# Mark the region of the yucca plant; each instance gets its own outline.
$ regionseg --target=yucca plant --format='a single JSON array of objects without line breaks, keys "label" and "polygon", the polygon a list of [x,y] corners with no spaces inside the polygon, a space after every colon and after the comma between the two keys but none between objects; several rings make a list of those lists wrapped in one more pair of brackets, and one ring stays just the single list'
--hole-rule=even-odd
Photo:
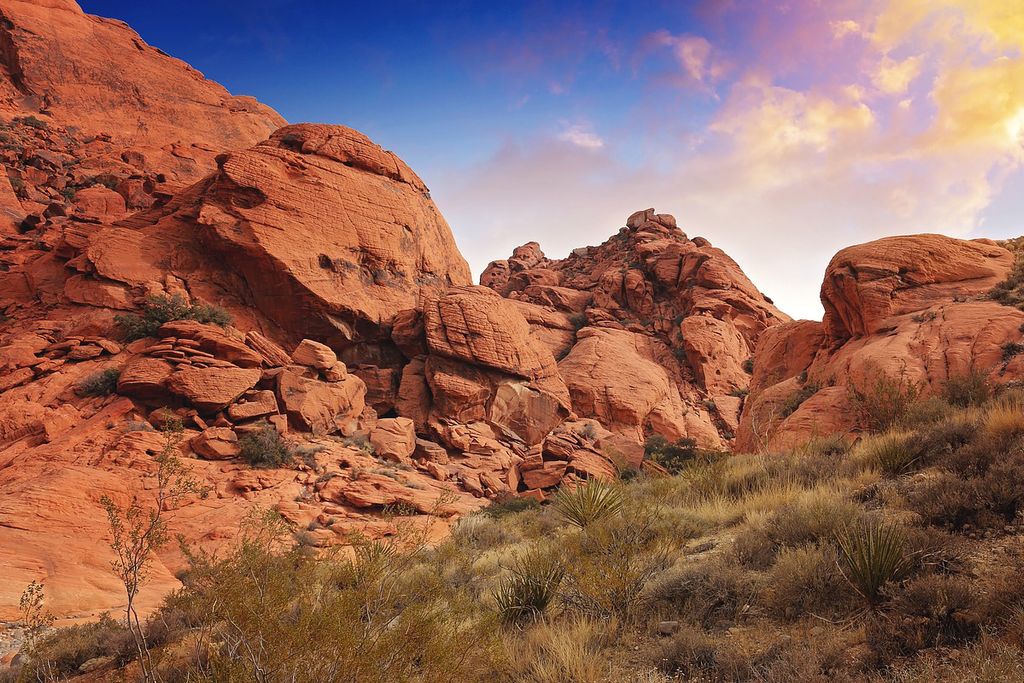
[{"label": "yucca plant", "polygon": [[837,535],[840,569],[847,580],[873,607],[882,600],[882,589],[887,583],[900,577],[909,566],[905,552],[906,538],[901,528],[897,524],[877,523],[869,523],[846,529]]},{"label": "yucca plant", "polygon": [[556,558],[536,553],[531,553],[516,559],[508,574],[502,578],[493,594],[499,617],[506,623],[520,625],[533,621],[543,614],[554,600],[566,570]]},{"label": "yucca plant", "polygon": [[618,512],[624,506],[619,490],[602,482],[595,480],[583,486],[578,486],[573,489],[561,489],[554,499],[553,504],[556,511],[571,524],[583,529]]}]

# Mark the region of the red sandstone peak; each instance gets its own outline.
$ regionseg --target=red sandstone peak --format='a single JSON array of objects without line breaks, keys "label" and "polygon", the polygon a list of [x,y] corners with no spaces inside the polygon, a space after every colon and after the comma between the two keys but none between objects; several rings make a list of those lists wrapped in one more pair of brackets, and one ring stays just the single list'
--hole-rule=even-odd
[{"label": "red sandstone peak", "polygon": [[196,180],[212,168],[212,158],[222,151],[252,146],[286,123],[275,111],[250,97],[235,97],[184,62],[148,45],[123,22],[88,15],[72,0],[1,0],[0,5],[0,106],[10,112],[37,116],[40,120],[78,129],[82,135],[109,135],[124,147],[136,149],[148,159],[151,169],[157,168],[182,182]]}]

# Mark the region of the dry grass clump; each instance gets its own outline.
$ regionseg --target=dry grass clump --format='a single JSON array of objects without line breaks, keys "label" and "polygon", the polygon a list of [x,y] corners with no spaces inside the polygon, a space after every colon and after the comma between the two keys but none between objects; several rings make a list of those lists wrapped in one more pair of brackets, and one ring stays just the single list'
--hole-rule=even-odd
[{"label": "dry grass clump", "polygon": [[808,615],[831,619],[837,619],[850,611],[850,586],[839,569],[836,549],[829,542],[784,549],[768,572],[765,605],[772,615],[789,620]]},{"label": "dry grass clump", "polygon": [[601,652],[610,643],[609,629],[599,622],[584,618],[572,618],[556,626],[549,623],[540,623],[528,630],[522,637],[507,643],[507,656],[501,672],[501,679],[517,683],[602,683],[608,680],[608,665]]}]

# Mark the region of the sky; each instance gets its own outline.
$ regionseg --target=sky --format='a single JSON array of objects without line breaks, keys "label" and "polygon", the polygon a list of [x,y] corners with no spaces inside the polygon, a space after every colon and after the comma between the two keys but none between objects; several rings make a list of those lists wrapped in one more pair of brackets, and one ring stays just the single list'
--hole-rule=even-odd
[{"label": "sky", "polygon": [[339,123],[358,129],[403,158],[425,180],[475,274],[522,243],[535,239],[549,257],[564,257],[572,248],[602,243],[636,210],[650,207],[674,215],[689,237],[702,236],[731,255],[760,289],[793,317],[821,319],[818,291],[827,262],[840,248],[888,235],[936,232],[958,237],[1004,238],[1024,234],[1024,0],[848,0],[538,1],[358,2],[315,0],[145,0],[79,0],[86,12],[125,20],[150,43],[189,63],[236,94],[253,95],[292,121]]}]

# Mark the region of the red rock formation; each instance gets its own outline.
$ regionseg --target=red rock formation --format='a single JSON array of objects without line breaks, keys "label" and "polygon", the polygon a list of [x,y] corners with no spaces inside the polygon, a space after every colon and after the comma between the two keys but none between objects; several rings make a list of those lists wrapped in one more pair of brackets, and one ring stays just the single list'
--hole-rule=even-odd
[{"label": "red rock formation", "polygon": [[[916,235],[883,239],[842,250],[830,261],[820,293],[826,311],[823,323],[800,321],[780,326],[763,335],[755,353],[754,374],[738,433],[738,450],[769,450],[803,442],[812,437],[858,428],[847,400],[850,386],[862,388],[882,375],[921,385],[926,394],[939,391],[947,379],[973,371],[987,372],[995,383],[1020,379],[1022,366],[1015,358],[1004,359],[1003,346],[1020,340],[1024,313],[988,299],[991,288],[1010,273],[1015,255],[989,240],[964,241],[937,235]],[[790,414],[783,406],[795,396],[807,397]]]},{"label": "red rock formation", "polygon": [[620,232],[600,246],[577,249],[568,258],[555,261],[545,258],[536,242],[521,246],[510,259],[491,263],[481,277],[481,283],[516,301],[529,320],[533,336],[545,342],[561,358],[558,371],[570,389],[574,410],[580,415],[597,418],[606,426],[639,439],[657,431],[673,438],[692,437],[705,445],[720,447],[731,440],[738,421],[741,395],[751,379],[743,367],[763,331],[789,319],[752,285],[733,260],[703,238],[687,239],[672,216],[648,210],[634,213]]},{"label": "red rock formation", "polygon": [[116,142],[121,156],[134,165],[158,170],[180,183],[195,181],[213,169],[213,157],[224,151],[251,146],[284,124],[284,120],[270,108],[249,97],[236,97],[186,64],[147,44],[123,22],[84,14],[74,0],[3,0],[0,4],[0,68],[0,107],[77,128],[83,136],[108,136]]}]

